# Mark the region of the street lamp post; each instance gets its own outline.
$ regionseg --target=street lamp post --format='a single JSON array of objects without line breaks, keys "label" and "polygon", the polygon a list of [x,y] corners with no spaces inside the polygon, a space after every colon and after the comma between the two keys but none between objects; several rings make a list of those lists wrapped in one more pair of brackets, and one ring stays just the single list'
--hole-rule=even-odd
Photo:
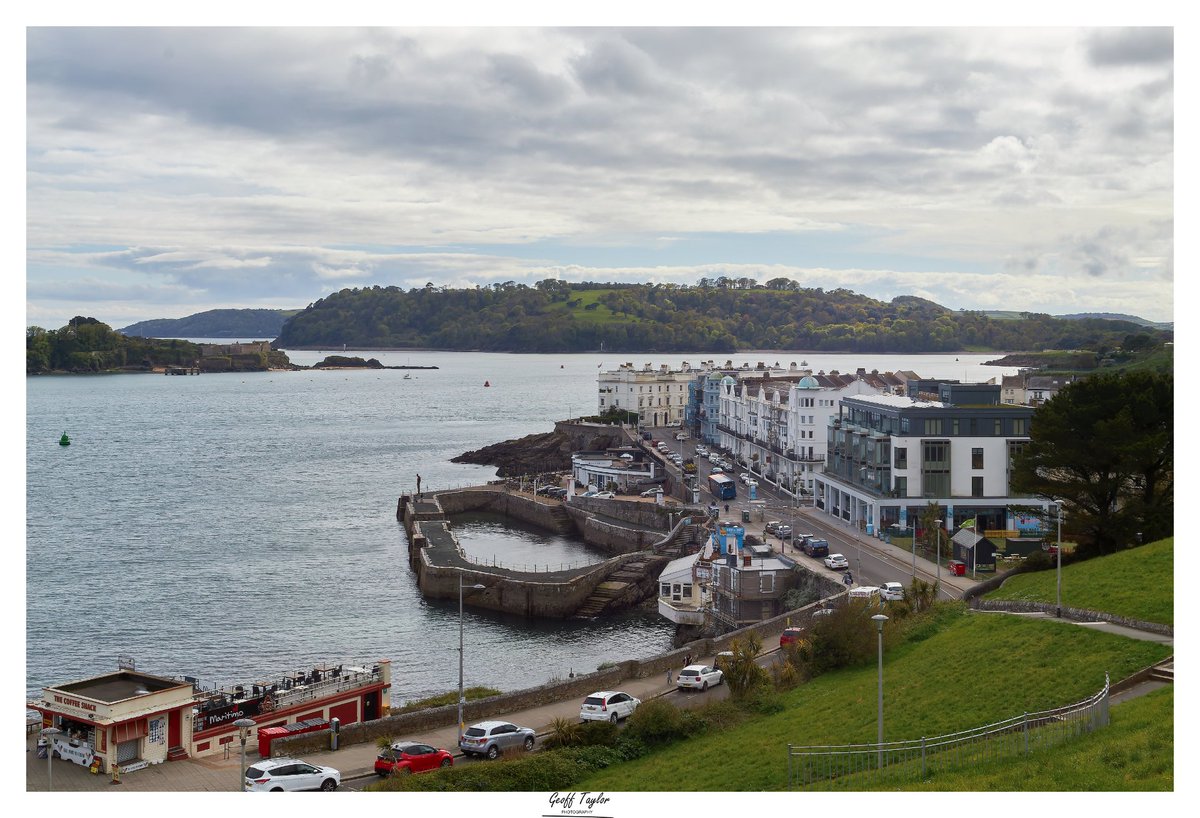
[{"label": "street lamp post", "polygon": [[940,586],[940,533],[943,522],[940,518],[935,521],[935,536],[937,537],[936,546],[937,579],[937,582]]},{"label": "street lamp post", "polygon": [[52,759],[54,751],[54,746],[53,742],[54,736],[61,734],[61,730],[54,727],[49,727],[41,729],[41,734],[46,743],[47,757],[47,766],[48,784],[47,791],[52,791]]},{"label": "street lamp post", "polygon": [[883,644],[882,635],[884,623],[888,620],[887,615],[877,614],[870,618],[877,624],[878,640],[878,672],[877,695],[878,706],[877,711],[877,737],[878,767],[882,769],[883,751],[882,747],[883,741]]},{"label": "street lamp post", "polygon": [[1061,572],[1062,538],[1061,532],[1062,522],[1062,510],[1061,501],[1057,505],[1057,528],[1056,551],[1056,617],[1061,617],[1061,611],[1062,605],[1061,596]]},{"label": "street lamp post", "polygon": [[[463,584],[461,571],[458,578],[459,598],[459,649],[458,718],[458,738],[460,743],[465,729],[464,716],[465,693],[464,688],[464,643]],[[469,587],[473,590],[481,590],[485,587],[481,584],[475,584]]]},{"label": "street lamp post", "polygon": [[250,730],[257,724],[254,720],[247,718],[242,718],[233,722],[234,726],[238,728],[241,748],[239,790],[245,791],[246,787],[246,745]]}]

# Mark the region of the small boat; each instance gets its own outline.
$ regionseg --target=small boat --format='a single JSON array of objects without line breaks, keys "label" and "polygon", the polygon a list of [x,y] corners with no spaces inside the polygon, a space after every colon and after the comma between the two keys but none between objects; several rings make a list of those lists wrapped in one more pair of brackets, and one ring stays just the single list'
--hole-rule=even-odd
[{"label": "small boat", "polygon": [[404,373],[403,379],[411,379],[411,375],[410,373],[406,373],[405,375]]},{"label": "small boat", "polygon": [[490,381],[485,380],[484,387],[490,387]]},{"label": "small boat", "polygon": [[59,441],[59,446],[69,446],[71,442],[70,438],[64,430],[64,432]]}]

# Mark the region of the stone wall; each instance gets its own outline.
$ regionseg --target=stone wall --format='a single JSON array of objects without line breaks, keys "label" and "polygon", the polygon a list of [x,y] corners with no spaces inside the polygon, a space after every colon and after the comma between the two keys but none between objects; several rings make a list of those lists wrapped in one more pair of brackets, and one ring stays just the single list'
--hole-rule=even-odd
[{"label": "stone wall", "polygon": [[431,598],[457,599],[460,574],[465,585],[479,583],[488,586],[485,590],[472,592],[469,602],[472,608],[482,608],[527,616],[566,618],[574,614],[600,583],[624,563],[627,559],[619,556],[598,564],[586,571],[561,580],[548,571],[544,580],[539,580],[536,574],[523,572],[520,576],[512,576],[505,570],[491,570],[482,565],[460,570],[458,566],[437,566],[430,561],[426,552],[422,551],[418,560],[418,586],[423,596]]},{"label": "stone wall", "polygon": [[[1101,621],[1168,636],[1173,636],[1173,626],[1144,621],[1105,612],[1062,606],[1061,611],[1062,618],[1077,621]],[[969,600],[971,610],[1016,612],[1020,613],[1033,613],[1037,612],[1055,615],[1057,608],[1056,604],[1022,600],[984,600],[976,597]]]}]

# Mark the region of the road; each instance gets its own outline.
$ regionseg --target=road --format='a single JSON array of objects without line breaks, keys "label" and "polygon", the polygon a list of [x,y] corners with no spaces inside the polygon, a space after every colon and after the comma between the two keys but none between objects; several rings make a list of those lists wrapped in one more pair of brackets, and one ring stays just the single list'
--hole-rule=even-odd
[{"label": "road", "polygon": [[[747,485],[737,480],[738,497],[730,503],[726,518],[741,523],[743,510],[751,510],[751,522],[745,525],[748,532],[781,549],[783,553],[811,571],[825,574],[841,582],[844,572],[827,569],[820,558],[811,558],[763,530],[768,521],[777,520],[789,525],[796,534],[813,533],[829,541],[830,554],[841,553],[848,559],[854,585],[877,585],[893,581],[908,586],[915,575],[928,582],[939,581],[939,595],[943,598],[959,598],[962,590],[948,583],[948,570],[939,572],[935,565],[924,559],[914,561],[905,558],[903,551],[894,547],[882,548],[882,542],[857,536],[839,523],[809,506],[799,506],[795,500],[767,481],[759,479],[756,492],[759,503],[750,503]],[[697,484],[701,491],[701,502],[717,502],[707,488],[707,479],[713,466],[706,458],[694,456],[697,442],[694,438],[676,441],[677,428],[648,428],[655,441],[664,441],[672,452],[679,452],[685,460],[692,456],[697,464]],[[676,480],[683,479],[682,471],[667,459],[666,467]],[[727,471],[736,480],[743,470],[735,461],[735,468]]]}]

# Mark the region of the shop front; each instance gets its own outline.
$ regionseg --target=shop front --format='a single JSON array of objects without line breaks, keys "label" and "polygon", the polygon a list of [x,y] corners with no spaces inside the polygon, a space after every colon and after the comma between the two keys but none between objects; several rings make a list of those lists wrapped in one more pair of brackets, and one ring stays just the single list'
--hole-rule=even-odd
[{"label": "shop front", "polygon": [[194,700],[192,684],[177,680],[125,670],[59,686],[44,688],[41,700],[29,704],[42,714],[42,728],[55,728],[48,744],[40,747],[58,758],[87,767],[98,773],[108,772],[115,762],[124,773],[174,758],[188,757],[184,748],[190,743],[191,715]]}]

